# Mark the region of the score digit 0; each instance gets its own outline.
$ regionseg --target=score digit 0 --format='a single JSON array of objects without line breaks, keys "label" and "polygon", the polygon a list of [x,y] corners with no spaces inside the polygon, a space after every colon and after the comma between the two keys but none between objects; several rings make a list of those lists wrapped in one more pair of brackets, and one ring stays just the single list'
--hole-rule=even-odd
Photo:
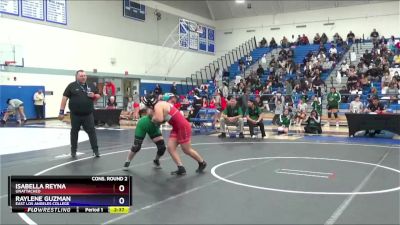
[{"label": "score digit 0", "polygon": [[119,185],[118,191],[119,189],[120,192],[124,192],[125,190],[125,186],[123,185]]}]

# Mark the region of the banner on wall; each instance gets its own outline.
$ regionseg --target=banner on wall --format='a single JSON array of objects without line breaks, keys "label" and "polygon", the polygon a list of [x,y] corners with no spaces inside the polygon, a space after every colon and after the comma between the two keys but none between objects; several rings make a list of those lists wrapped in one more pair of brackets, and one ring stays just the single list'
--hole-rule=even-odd
[{"label": "banner on wall", "polygon": [[198,26],[197,23],[193,22],[194,21],[190,21],[188,22],[189,28],[189,48],[193,50],[198,50],[199,41],[199,37],[198,28],[197,30]]},{"label": "banner on wall", "polygon": [[14,0],[0,0],[0,13],[11,14],[11,15],[15,15],[19,16],[19,5],[18,1]]},{"label": "banner on wall", "polygon": [[42,20],[42,22],[45,18],[44,17],[45,8],[44,10],[44,0],[31,1],[27,0],[22,0],[21,3],[21,13],[22,17],[30,18],[31,19]]},{"label": "banner on wall", "polygon": [[200,31],[199,36],[199,50],[202,51],[206,52],[207,50],[207,28],[203,26],[199,26]]},{"label": "banner on wall", "polygon": [[211,28],[207,28],[207,34],[208,38],[207,39],[208,43],[207,50],[209,53],[215,53],[215,30]]},{"label": "banner on wall", "polygon": [[46,21],[64,25],[68,24],[67,23],[67,21],[66,0],[47,0],[46,5]]},{"label": "banner on wall", "polygon": [[180,19],[179,26],[179,46],[182,48],[188,48],[189,46],[189,37],[188,24],[186,20],[182,19]]},{"label": "banner on wall", "polygon": [[[210,53],[214,53],[214,29],[200,24],[196,22],[180,18],[179,23],[179,46],[182,48],[190,49],[192,50]],[[211,30],[212,32],[211,37],[208,32]],[[208,40],[210,36],[213,40]]]}]

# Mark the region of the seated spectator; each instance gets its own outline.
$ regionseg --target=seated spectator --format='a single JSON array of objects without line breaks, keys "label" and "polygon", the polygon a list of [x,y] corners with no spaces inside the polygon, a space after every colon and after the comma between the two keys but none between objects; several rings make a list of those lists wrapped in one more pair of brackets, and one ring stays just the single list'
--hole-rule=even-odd
[{"label": "seated spectator", "polygon": [[398,97],[400,93],[399,94],[399,89],[396,87],[394,82],[390,82],[388,88],[386,92],[386,94],[388,97],[390,101],[390,103],[396,103],[398,101]]},{"label": "seated spectator", "polygon": [[216,101],[215,97],[211,97],[213,98],[209,101],[208,108],[212,109],[216,109]]},{"label": "seated spectator", "polygon": [[263,75],[264,74],[264,70],[261,64],[259,64],[259,66],[257,70],[257,74],[259,77]]},{"label": "seated spectator", "polygon": [[111,96],[108,100],[106,109],[115,109],[117,108],[117,104],[115,100],[115,97],[113,96]]},{"label": "seated spectator", "polygon": [[267,41],[264,36],[263,38],[260,42],[260,47],[267,47],[266,44],[267,46]]},{"label": "seated spectator", "polygon": [[325,44],[320,43],[319,49],[318,52],[322,52],[326,53],[327,51],[327,50],[324,45]]},{"label": "seated spectator", "polygon": [[379,44],[382,45],[386,45],[387,43],[387,42],[384,36],[382,36],[379,41]]},{"label": "seated spectator", "polygon": [[247,55],[246,59],[247,65],[251,65],[253,60],[251,55]]},{"label": "seated spectator", "polygon": [[358,81],[358,78],[356,74],[355,73],[354,69],[350,68],[349,72],[349,76],[347,82],[347,89],[350,90],[355,87]]},{"label": "seated spectator", "polygon": [[263,138],[266,136],[262,117],[262,113],[259,107],[257,106],[255,101],[253,100],[249,100],[248,102],[248,106],[246,114],[247,122],[249,126],[250,136],[253,138],[255,138],[254,132],[254,128],[255,126],[259,126]]},{"label": "seated spectator", "polygon": [[307,123],[308,124],[304,127],[305,133],[314,134],[321,134],[322,132],[321,123],[321,119],[319,115],[316,110],[312,110],[309,117],[308,117],[306,121]]},{"label": "seated spectator", "polygon": [[[372,101],[365,110],[366,114],[367,113],[381,114],[386,112],[385,106],[380,102],[378,97],[374,97],[373,96]],[[377,130],[373,131],[367,130],[365,133],[365,135],[369,135],[370,137],[374,137],[375,135],[380,133],[380,130]]]},{"label": "seated spectator", "polygon": [[328,38],[326,34],[324,32],[321,36],[321,40],[320,38],[322,44],[326,44],[328,42]]},{"label": "seated spectator", "polygon": [[370,35],[371,40],[374,44],[374,47],[377,48],[378,44],[379,33],[377,32],[375,28],[374,28]]},{"label": "seated spectator", "polygon": [[301,38],[301,45],[308,45],[309,44],[309,40],[307,36],[304,34],[303,35]]},{"label": "seated spectator", "polygon": [[240,132],[239,137],[240,138],[244,138],[243,131],[243,113],[241,108],[237,103],[236,99],[230,95],[229,99],[229,103],[227,107],[222,113],[220,120],[220,125],[221,133],[218,137],[222,138],[226,138],[226,125],[233,125],[238,127]]},{"label": "seated spectator", "polygon": [[321,42],[321,38],[319,34],[320,33],[316,33],[316,34],[313,40],[313,44],[320,44]]},{"label": "seated spectator", "polygon": [[277,48],[278,45],[277,44],[274,38],[272,38],[269,45],[270,48]]},{"label": "seated spectator", "polygon": [[347,60],[344,60],[340,66],[340,72],[342,76],[343,78],[343,76],[347,76],[348,70],[349,70],[349,66],[347,62]]},{"label": "seated spectator", "polygon": [[21,100],[17,99],[7,99],[6,103],[8,106],[7,112],[4,113],[4,116],[0,122],[2,123],[0,124],[5,124],[7,121],[10,114],[13,114],[17,116],[17,123],[20,124],[22,123],[20,122],[26,123],[27,119],[24,110],[24,104]]},{"label": "seated spectator", "polygon": [[335,55],[335,59],[336,58],[337,52],[336,46],[335,45],[331,45],[331,48],[329,50],[329,54],[332,55],[330,56]]},{"label": "seated spectator", "polygon": [[297,106],[297,110],[295,118],[297,127],[298,126],[300,126],[306,117],[307,115],[307,107],[308,107],[307,103],[300,99],[298,104]]},{"label": "seated spectator", "polygon": [[363,112],[363,105],[361,101],[360,102],[360,97],[358,94],[350,104],[350,108],[349,109],[351,113],[355,113],[359,114],[359,113]]},{"label": "seated spectator", "polygon": [[287,109],[285,109],[282,114],[279,115],[279,126],[277,130],[278,131],[278,135],[281,134],[288,134],[291,123],[291,119],[290,117],[289,110]]},{"label": "seated spectator", "polygon": [[261,64],[262,66],[266,66],[267,62],[266,55],[265,53],[261,59]]},{"label": "seated spectator", "polygon": [[134,102],[132,97],[128,97],[127,110],[127,118],[132,120],[134,117]]},{"label": "seated spectator", "polygon": [[355,36],[353,32],[351,30],[347,35],[347,39],[348,45],[352,45],[353,44],[355,40]]},{"label": "seated spectator", "polygon": [[281,44],[282,48],[286,48],[290,47],[290,44],[287,38],[286,39],[285,35],[281,41]]},{"label": "seated spectator", "polygon": [[[400,53],[398,52],[393,58],[393,67],[400,67]],[[399,44],[400,42],[400,41],[398,42]]]}]

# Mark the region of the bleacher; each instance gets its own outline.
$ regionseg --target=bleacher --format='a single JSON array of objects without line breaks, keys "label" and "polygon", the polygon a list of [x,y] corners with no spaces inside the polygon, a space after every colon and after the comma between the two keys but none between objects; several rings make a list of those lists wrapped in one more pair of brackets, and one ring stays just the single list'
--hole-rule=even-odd
[{"label": "bleacher", "polygon": [[259,47],[250,52],[250,54],[252,57],[252,64],[248,65],[246,63],[246,58],[245,56],[235,62],[229,66],[230,79],[235,79],[236,75],[237,75],[240,73],[239,66],[239,60],[241,60],[246,64],[246,68],[250,67],[251,66],[257,62],[264,54],[267,54],[272,51],[272,48],[264,47]]}]

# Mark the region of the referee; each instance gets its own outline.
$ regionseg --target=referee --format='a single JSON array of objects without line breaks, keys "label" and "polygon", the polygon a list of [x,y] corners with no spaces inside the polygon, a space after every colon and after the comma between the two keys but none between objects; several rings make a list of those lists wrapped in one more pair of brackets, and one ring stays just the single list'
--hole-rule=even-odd
[{"label": "referee", "polygon": [[95,129],[94,118],[93,114],[94,108],[94,101],[98,100],[100,96],[96,88],[91,84],[86,84],[87,77],[85,71],[79,69],[76,73],[76,80],[68,85],[63,93],[63,97],[61,103],[59,115],[59,119],[63,121],[64,115],[64,111],[66,104],[69,98],[69,105],[71,120],[71,130],[70,134],[71,150],[71,156],[75,159],[77,151],[78,134],[81,126],[83,126],[83,128],[88,135],[93,152],[94,156],[101,157],[98,150],[97,139]]}]

